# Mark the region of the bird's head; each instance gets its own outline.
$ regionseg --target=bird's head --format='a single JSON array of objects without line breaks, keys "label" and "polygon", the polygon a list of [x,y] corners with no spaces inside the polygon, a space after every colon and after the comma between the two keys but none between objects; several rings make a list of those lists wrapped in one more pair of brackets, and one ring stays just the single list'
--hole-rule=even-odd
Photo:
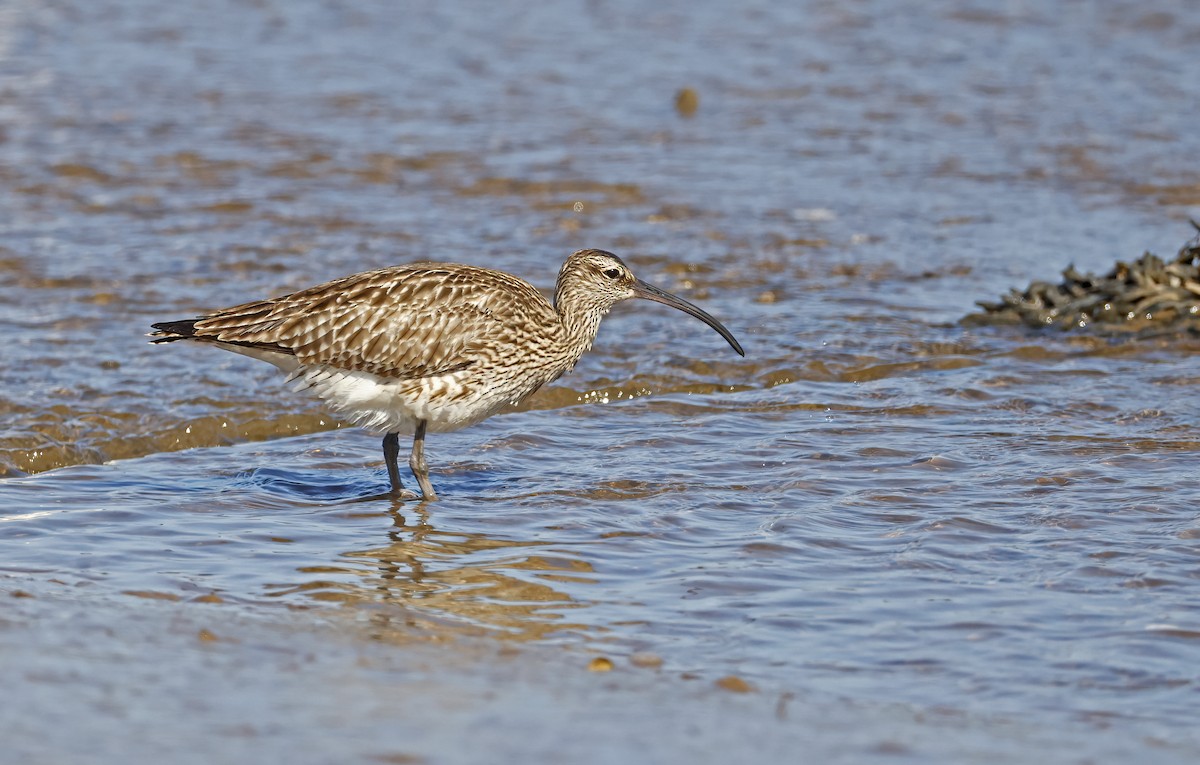
[{"label": "bird's head", "polygon": [[634,298],[643,298],[671,306],[701,320],[719,333],[738,354],[745,355],[739,343],[723,325],[702,309],[678,297],[637,279],[627,265],[614,254],[602,250],[588,249],[574,252],[566,261],[560,271],[555,292],[555,306],[562,315],[577,314],[589,325],[598,325],[599,320],[617,303]]}]

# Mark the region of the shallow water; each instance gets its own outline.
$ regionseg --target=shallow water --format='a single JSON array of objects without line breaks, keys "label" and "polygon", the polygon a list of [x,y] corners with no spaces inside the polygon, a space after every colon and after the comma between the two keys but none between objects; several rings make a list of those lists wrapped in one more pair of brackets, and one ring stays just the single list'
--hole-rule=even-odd
[{"label": "shallow water", "polygon": [[[93,721],[71,733],[54,722],[83,676],[109,689],[107,713],[148,721],[167,742],[232,725],[228,706],[201,703],[179,722],[181,687],[221,697],[223,676],[249,665],[237,711],[279,757],[327,750],[388,760],[385,679],[414,652],[425,692],[529,704],[525,713],[454,703],[402,751],[415,762],[476,757],[454,732],[472,724],[512,758],[625,760],[661,729],[655,757],[786,759],[799,738],[823,761],[906,755],[920,761],[1195,761],[1194,705],[1200,698],[1200,541],[1195,336],[1170,332],[1120,338],[959,325],[974,304],[1073,264],[1099,272],[1148,248],[1168,256],[1187,238],[1200,200],[1194,108],[1200,88],[1200,25],[1184,3],[1005,5],[838,3],[684,6],[651,12],[627,3],[395,10],[389,3],[190,6],[16,1],[0,10],[0,332],[0,580],[14,599],[0,626],[10,697],[22,701],[7,734],[33,762],[90,752],[95,762],[120,759],[120,747],[96,747]],[[426,444],[441,501],[424,505],[369,498],[386,485],[377,438],[337,425],[316,403],[285,390],[270,367],[210,349],[145,344],[147,325],[387,264],[430,258],[496,266],[549,288],[564,255],[582,246],[615,250],[645,279],[697,303],[726,323],[748,351],[742,360],[701,323],[652,304],[618,306],[579,368],[517,410]],[[357,704],[316,693],[281,720],[277,702],[307,686],[272,682],[290,660],[255,662],[273,644],[286,656],[323,655],[311,682],[340,673]],[[522,749],[522,729],[585,715],[590,693],[604,698],[589,725],[632,725],[631,739],[575,753],[569,734]],[[189,636],[206,624],[224,639],[180,652],[149,637],[163,626]],[[519,681],[474,669],[516,645]],[[688,733],[688,719],[745,732],[711,740]],[[595,653],[616,663],[604,686],[583,668]],[[250,735],[219,736],[214,753],[235,759]],[[754,687],[744,702],[714,682],[731,675]],[[685,86],[699,97],[693,116],[675,102]],[[432,659],[412,643],[450,646]],[[63,634],[92,635],[82,649]]]}]

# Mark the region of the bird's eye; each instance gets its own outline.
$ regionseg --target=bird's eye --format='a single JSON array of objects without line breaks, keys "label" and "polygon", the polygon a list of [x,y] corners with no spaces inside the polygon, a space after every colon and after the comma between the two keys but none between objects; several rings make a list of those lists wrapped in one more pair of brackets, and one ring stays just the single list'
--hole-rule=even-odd
[{"label": "bird's eye", "polygon": [[621,273],[620,269],[615,268],[604,269],[603,274],[610,279],[616,279],[620,277]]}]

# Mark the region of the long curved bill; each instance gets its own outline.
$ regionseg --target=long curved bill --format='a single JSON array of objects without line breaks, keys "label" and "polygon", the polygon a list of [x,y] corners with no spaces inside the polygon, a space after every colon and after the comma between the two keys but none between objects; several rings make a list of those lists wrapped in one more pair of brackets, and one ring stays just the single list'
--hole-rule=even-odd
[{"label": "long curved bill", "polygon": [[720,334],[740,356],[745,356],[743,349],[731,333],[716,319],[698,307],[676,296],[659,289],[640,280],[636,280],[632,287],[634,296],[654,301],[673,307],[701,320]]}]

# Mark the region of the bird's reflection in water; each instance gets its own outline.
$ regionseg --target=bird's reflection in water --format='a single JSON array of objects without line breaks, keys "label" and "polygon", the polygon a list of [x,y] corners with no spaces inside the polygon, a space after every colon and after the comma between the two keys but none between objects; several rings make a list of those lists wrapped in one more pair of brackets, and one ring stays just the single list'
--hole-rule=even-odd
[{"label": "bird's reflection in water", "polygon": [[[592,564],[559,547],[536,554],[551,542],[500,538],[477,532],[443,531],[434,526],[425,504],[394,500],[388,512],[392,520],[384,546],[342,553],[341,559],[360,565],[305,567],[301,573],[339,574],[338,582],[326,578],[273,592],[276,596],[303,592],[314,600],[342,602],[347,605],[403,605],[404,620],[421,611],[443,623],[447,619],[466,627],[480,627],[517,640],[539,640],[563,630],[591,630],[589,626],[565,621],[564,611],[588,606],[553,584],[564,586],[591,582]],[[383,613],[373,613],[372,622],[389,621]]]}]

